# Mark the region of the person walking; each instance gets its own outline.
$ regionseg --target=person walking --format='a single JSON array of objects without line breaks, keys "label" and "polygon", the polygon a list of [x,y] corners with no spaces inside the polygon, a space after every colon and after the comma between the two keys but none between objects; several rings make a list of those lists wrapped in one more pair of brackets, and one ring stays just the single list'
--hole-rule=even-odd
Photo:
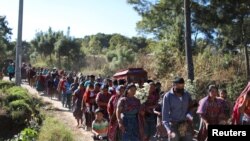
[{"label": "person walking", "polygon": [[165,94],[163,98],[162,115],[162,120],[163,124],[167,131],[168,135],[168,141],[181,141],[179,140],[186,141],[192,141],[193,137],[192,133],[192,113],[190,112],[190,108],[192,104],[192,100],[190,95],[184,88],[184,83],[185,85],[184,79],[180,77],[176,77],[173,82],[173,86],[170,91],[169,91]]}]

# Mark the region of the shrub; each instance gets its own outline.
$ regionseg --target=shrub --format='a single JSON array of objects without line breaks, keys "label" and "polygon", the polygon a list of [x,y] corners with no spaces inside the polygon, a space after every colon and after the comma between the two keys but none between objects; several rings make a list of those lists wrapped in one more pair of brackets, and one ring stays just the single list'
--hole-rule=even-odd
[{"label": "shrub", "polygon": [[25,128],[21,133],[20,139],[23,141],[35,141],[38,134],[39,133],[35,130],[30,128]]},{"label": "shrub", "polygon": [[14,100],[16,101],[12,101],[9,105],[10,109],[15,111],[18,110],[23,110],[27,113],[25,114],[31,114],[33,110],[32,109],[30,106],[31,105],[29,105],[24,101],[26,100]]},{"label": "shrub", "polygon": [[17,86],[13,87],[9,89],[6,90],[7,95],[6,99],[7,103],[9,103],[16,100],[25,100],[27,102],[31,101],[31,97],[27,94],[27,90],[24,89],[20,87],[15,87]]},{"label": "shrub", "polygon": [[54,118],[50,117],[47,117],[45,120],[38,137],[38,141],[69,141],[73,141],[74,139],[72,133],[69,129],[65,127],[66,126],[62,124]]},{"label": "shrub", "polygon": [[13,119],[14,123],[19,126],[20,124],[22,126],[27,124],[27,115],[25,111],[23,110],[17,110],[15,111],[11,111],[10,116],[11,114],[11,119]]},{"label": "shrub", "polygon": [[193,99],[197,99],[199,97],[199,93],[198,89],[197,82],[196,80],[193,80],[193,82],[189,79],[188,79],[185,84],[185,89],[189,92]]},{"label": "shrub", "polygon": [[247,79],[243,77],[242,78],[238,77],[240,78],[236,78],[233,82],[231,82],[226,85],[226,89],[228,93],[228,99],[231,101],[235,101],[239,95],[240,95],[243,90],[247,85]]},{"label": "shrub", "polygon": [[35,141],[38,135],[38,132],[35,130],[31,128],[25,128],[25,129],[21,131],[18,135],[14,135],[16,136],[10,140],[12,141]]},{"label": "shrub", "polygon": [[0,79],[0,89],[7,88],[9,88],[14,86],[16,85],[12,82],[6,81],[1,81]]}]

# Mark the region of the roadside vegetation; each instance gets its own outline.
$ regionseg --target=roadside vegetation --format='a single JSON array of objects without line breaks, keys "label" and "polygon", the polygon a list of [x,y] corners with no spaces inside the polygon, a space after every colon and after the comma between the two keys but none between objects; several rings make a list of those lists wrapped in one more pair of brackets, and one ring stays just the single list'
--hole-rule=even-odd
[{"label": "roadside vegetation", "polygon": [[64,125],[50,115],[48,115],[48,111],[46,111],[44,107],[47,106],[39,98],[33,95],[29,94],[27,90],[23,88],[15,86],[13,83],[5,81],[0,81],[0,128],[0,140],[10,140],[15,141],[19,140],[26,141],[36,141],[34,140],[43,141],[52,141],[56,140],[61,141],[73,141],[74,139],[71,131],[67,130]]}]

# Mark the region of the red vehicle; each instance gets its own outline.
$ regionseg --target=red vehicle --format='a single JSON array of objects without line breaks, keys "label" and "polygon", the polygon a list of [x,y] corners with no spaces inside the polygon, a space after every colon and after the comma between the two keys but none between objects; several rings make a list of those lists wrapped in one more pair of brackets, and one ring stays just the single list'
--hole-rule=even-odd
[{"label": "red vehicle", "polygon": [[146,71],[142,68],[128,68],[130,69],[121,70],[117,72],[113,75],[113,78],[118,80],[123,79],[127,81],[129,83],[134,82],[136,83],[140,81],[141,80],[147,81],[148,77],[147,75],[147,71]]}]

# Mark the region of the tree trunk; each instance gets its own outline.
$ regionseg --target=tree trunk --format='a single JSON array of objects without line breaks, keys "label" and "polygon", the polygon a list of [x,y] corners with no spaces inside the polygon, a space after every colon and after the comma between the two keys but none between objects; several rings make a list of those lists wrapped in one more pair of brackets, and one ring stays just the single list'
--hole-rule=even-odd
[{"label": "tree trunk", "polygon": [[60,70],[61,68],[61,57],[59,52],[58,54],[58,64]]},{"label": "tree trunk", "polygon": [[71,69],[70,58],[70,54],[67,58],[68,65],[67,66],[70,71]]},{"label": "tree trunk", "polygon": [[52,55],[50,53],[50,63],[52,63]]},{"label": "tree trunk", "polygon": [[192,82],[194,79],[194,70],[192,56],[191,39],[191,22],[190,18],[191,20],[190,11],[190,0],[184,0],[184,9],[185,25],[185,43],[186,59],[188,75],[188,80],[189,78]]},{"label": "tree trunk", "polygon": [[246,74],[248,81],[249,79],[249,71],[250,73],[249,68],[249,60],[248,51],[247,47],[248,49],[247,45],[244,45],[245,56],[246,64]]},{"label": "tree trunk", "polygon": [[241,17],[241,23],[240,21],[241,25],[241,35],[242,33],[241,37],[242,35],[241,40],[241,45],[245,46],[244,47],[245,54],[246,66],[246,76],[248,81],[250,77],[249,62],[248,47],[246,43],[245,42],[245,35],[244,20],[244,16]]}]

